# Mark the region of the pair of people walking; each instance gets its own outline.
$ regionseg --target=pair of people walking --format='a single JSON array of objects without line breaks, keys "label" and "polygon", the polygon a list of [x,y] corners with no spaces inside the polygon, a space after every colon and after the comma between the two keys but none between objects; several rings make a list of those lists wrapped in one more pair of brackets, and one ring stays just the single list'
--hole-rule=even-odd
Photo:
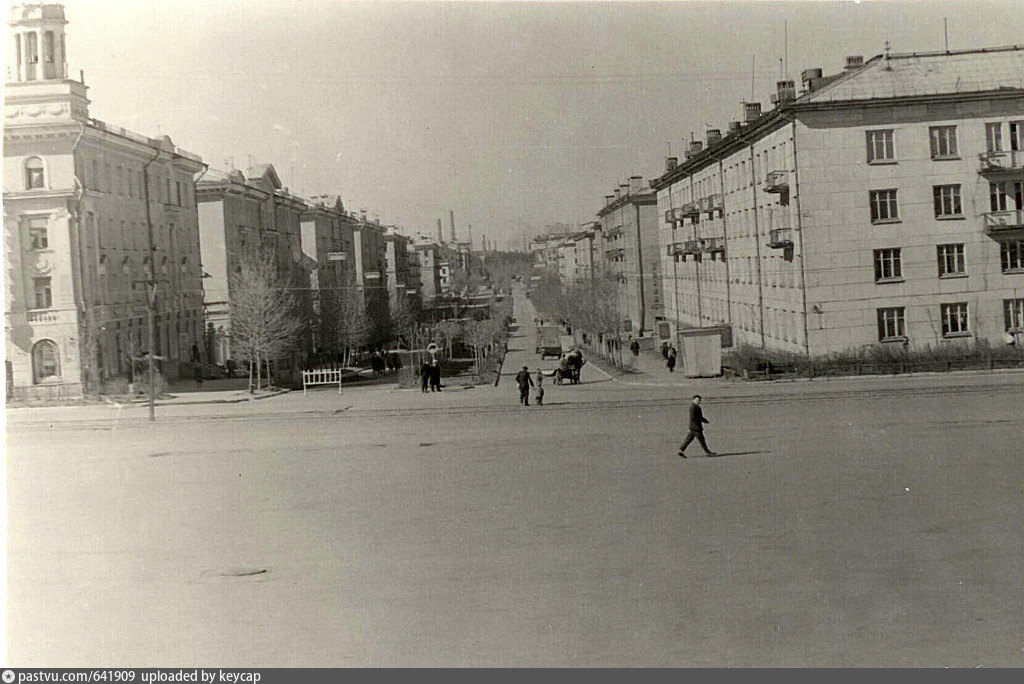
[{"label": "pair of people walking", "polygon": [[440,365],[436,359],[432,359],[428,362],[424,362],[420,367],[421,383],[421,391],[425,393],[428,392],[428,384],[431,392],[441,392],[441,382],[440,384],[441,372]]}]

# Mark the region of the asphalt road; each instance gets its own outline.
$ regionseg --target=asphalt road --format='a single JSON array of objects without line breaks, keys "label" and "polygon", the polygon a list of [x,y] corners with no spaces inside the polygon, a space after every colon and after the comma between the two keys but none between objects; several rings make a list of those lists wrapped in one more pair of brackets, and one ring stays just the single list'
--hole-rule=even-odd
[{"label": "asphalt road", "polygon": [[674,456],[685,425],[686,388],[624,390],[592,368],[588,383],[548,390],[553,407],[517,407],[511,385],[434,395],[392,393],[401,409],[328,408],[353,398],[323,393],[292,404],[261,402],[261,416],[188,408],[152,425],[136,417],[47,425],[13,421],[8,428],[8,663],[13,666],[451,666],[786,665],[991,666],[1024,664],[1024,535],[1020,385],[1010,382],[949,383],[908,391],[902,377],[848,392],[811,386],[757,396],[708,396],[709,441],[722,457],[680,460]]}]

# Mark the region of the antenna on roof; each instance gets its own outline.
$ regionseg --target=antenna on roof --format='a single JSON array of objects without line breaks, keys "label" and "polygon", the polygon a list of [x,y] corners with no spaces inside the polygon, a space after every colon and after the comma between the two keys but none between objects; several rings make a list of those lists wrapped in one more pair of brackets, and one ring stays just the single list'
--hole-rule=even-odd
[{"label": "antenna on roof", "polygon": [[751,102],[754,98],[755,80],[755,60],[756,54],[752,54],[752,59],[751,82]]},{"label": "antenna on roof", "polygon": [[944,23],[944,38],[945,50],[947,54],[949,53],[948,30],[948,18],[944,17],[943,21]]},{"label": "antenna on roof", "polygon": [[784,63],[783,78],[788,79],[788,19],[784,19]]}]

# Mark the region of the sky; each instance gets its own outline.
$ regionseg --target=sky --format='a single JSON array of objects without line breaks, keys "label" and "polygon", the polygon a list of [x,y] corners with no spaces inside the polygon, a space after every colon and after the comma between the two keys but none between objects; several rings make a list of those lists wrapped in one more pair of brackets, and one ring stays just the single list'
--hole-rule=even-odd
[{"label": "sky", "polygon": [[325,0],[66,0],[68,63],[73,78],[83,68],[94,117],[151,136],[165,134],[217,170],[269,161],[293,193],[339,195],[349,210],[363,210],[406,233],[435,233],[438,217],[448,238],[448,209],[453,210],[460,240],[471,224],[475,244],[484,233],[497,246],[516,245],[553,222],[580,223],[592,220],[611,190],[631,175],[660,176],[668,153],[681,156],[685,139],[740,118],[742,100],[767,102],[783,69],[798,85],[802,69],[821,66],[826,74],[841,71],[846,55],[876,56],[890,40],[893,52],[943,50],[943,18],[948,19],[950,50],[1024,43],[1024,4],[1018,0],[775,2],[352,2]]}]

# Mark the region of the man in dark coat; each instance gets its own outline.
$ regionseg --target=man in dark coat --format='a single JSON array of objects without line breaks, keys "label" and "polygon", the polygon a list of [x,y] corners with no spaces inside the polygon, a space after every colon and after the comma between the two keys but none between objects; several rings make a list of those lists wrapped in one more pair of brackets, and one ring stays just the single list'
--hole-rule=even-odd
[{"label": "man in dark coat", "polygon": [[687,437],[680,447],[678,455],[682,458],[686,458],[685,450],[690,443],[696,438],[708,456],[716,455],[716,452],[711,451],[706,443],[703,432],[703,425],[710,422],[704,418],[700,405],[702,398],[700,395],[694,395],[693,402],[690,407],[689,428],[689,432]]},{"label": "man in dark coat", "polygon": [[528,400],[530,387],[534,384],[527,366],[524,366],[520,372],[515,377],[520,393],[520,403],[526,406],[530,406]]},{"label": "man in dark coat", "polygon": [[441,369],[438,361],[435,357],[431,362],[430,383],[430,387],[431,391],[441,392]]},{"label": "man in dark coat", "polygon": [[425,361],[421,365],[420,369],[421,381],[421,391],[425,393],[428,392],[428,384],[430,383],[431,375],[431,365]]}]

